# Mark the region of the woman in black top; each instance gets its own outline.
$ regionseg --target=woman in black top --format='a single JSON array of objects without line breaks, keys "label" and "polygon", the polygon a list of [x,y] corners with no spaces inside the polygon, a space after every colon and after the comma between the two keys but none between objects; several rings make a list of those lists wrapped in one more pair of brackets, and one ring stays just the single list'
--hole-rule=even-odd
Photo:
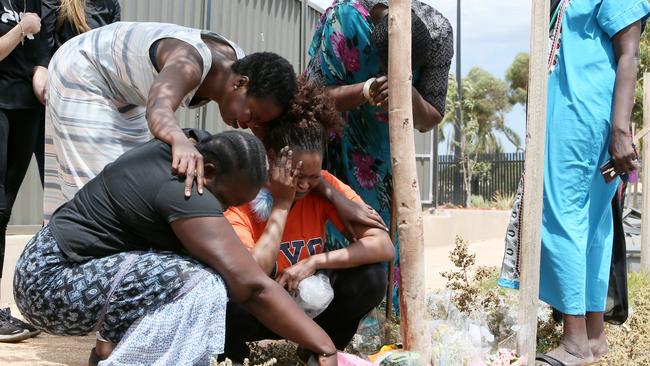
[{"label": "woman in black top", "polygon": [[[44,97],[45,84],[47,77],[47,66],[49,59],[46,44],[41,35],[40,28],[41,2],[36,0],[0,0],[0,76],[0,278],[4,260],[6,228],[9,220],[13,204],[35,148],[42,121],[41,103]],[[17,321],[5,310],[0,310],[0,341],[15,341],[29,337],[30,331],[16,327]]]},{"label": "woman in black top", "polygon": [[[97,350],[91,354],[92,363],[112,355],[107,363],[164,365],[209,364],[209,358],[223,351],[226,304],[228,300],[238,303],[270,329],[314,352],[321,365],[336,365],[336,349],[327,334],[305,315],[277,283],[265,275],[244,247],[223,214],[225,207],[243,204],[253,199],[267,179],[266,152],[261,142],[251,134],[231,130],[202,140],[195,147],[203,157],[206,191],[198,195],[196,186],[190,198],[184,196],[185,184],[169,170],[172,158],[171,146],[156,139],[128,151],[105,168],[53,214],[51,221],[28,243],[16,265],[14,288],[17,306],[25,317],[40,328],[55,334],[82,335],[98,329]],[[288,152],[280,159],[287,161]]]}]

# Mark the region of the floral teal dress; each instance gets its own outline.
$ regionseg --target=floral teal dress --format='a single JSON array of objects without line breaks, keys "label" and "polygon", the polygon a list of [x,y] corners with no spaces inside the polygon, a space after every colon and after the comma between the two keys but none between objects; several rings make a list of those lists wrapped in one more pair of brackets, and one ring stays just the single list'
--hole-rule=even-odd
[{"label": "floral teal dress", "polygon": [[[379,212],[386,224],[390,224],[392,181],[388,121],[387,111],[380,107],[375,107],[366,103],[357,108],[343,113],[346,124],[343,133],[331,132],[324,160],[324,168],[353,188],[365,201]],[[371,43],[371,35],[374,28],[369,12],[374,4],[388,1],[337,0],[325,11],[315,31],[309,53],[310,59],[306,72],[307,78],[324,86],[347,85],[365,82],[368,78],[380,76],[381,71],[377,54]],[[443,115],[444,110],[449,68],[453,54],[453,40],[451,27],[446,19],[434,9],[417,1],[413,1],[413,12],[425,22],[433,40],[430,51],[429,62],[419,70],[414,70],[414,84],[419,93]],[[347,240],[333,225],[327,224],[327,250],[348,246]],[[395,257],[395,293],[398,289],[399,278],[398,255]],[[398,309],[398,297],[394,296],[394,306]]]}]

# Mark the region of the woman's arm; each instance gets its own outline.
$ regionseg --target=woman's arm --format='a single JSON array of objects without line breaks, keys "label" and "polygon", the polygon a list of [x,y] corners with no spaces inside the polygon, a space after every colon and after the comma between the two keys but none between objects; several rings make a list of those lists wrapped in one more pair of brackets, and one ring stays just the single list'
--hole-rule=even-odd
[{"label": "woman's arm", "polygon": [[17,46],[22,40],[22,35],[20,27],[17,25],[8,32],[0,38],[0,60],[2,60],[8,56]]},{"label": "woman's arm", "polygon": [[415,87],[412,88],[413,112],[413,119],[414,127],[419,131],[423,133],[431,130],[441,122],[443,117],[441,113],[423,97]]},{"label": "woman's arm", "polygon": [[357,234],[358,240],[350,244],[348,247],[311,256],[308,260],[311,260],[316,270],[324,269],[351,268],[366,264],[386,262],[394,259],[394,247],[386,231],[373,228],[363,227],[357,226]]},{"label": "woman's arm", "polygon": [[612,129],[610,143],[610,152],[614,159],[616,171],[621,174],[634,170],[636,166],[634,162],[635,154],[629,137],[631,113],[633,108],[637,69],[637,63],[641,29],[641,21],[636,21],[613,36],[613,44],[618,66],[617,67],[614,94]]},{"label": "woman's arm", "polygon": [[272,210],[267,221],[264,231],[251,251],[251,255],[266,275],[270,276],[275,267],[280,244],[291,205],[280,204],[274,201]]},{"label": "woman's arm", "polygon": [[269,190],[273,199],[273,207],[268,219],[264,230],[262,234],[251,251],[252,256],[265,273],[269,275],[273,272],[280,248],[279,248],[289,212],[292,206],[295,195],[297,180],[303,162],[298,162],[295,169],[292,168],[293,164],[292,153],[287,147],[280,151],[280,158],[273,161],[270,170],[270,175]]},{"label": "woman's arm", "polygon": [[357,84],[339,86],[329,86],[325,88],[327,95],[334,101],[335,107],[338,111],[343,112],[351,110],[356,108],[367,102],[366,98],[363,95],[363,89],[364,83],[359,83]]},{"label": "woman's arm", "polygon": [[159,47],[157,61],[161,68],[160,72],[154,81],[148,95],[146,110],[146,117],[151,133],[157,138],[172,146],[172,171],[181,176],[186,176],[185,185],[185,195],[189,197],[195,177],[199,194],[203,192],[203,160],[202,156],[184,134],[176,118],[175,113],[185,96],[200,84],[203,66],[200,56],[196,50],[186,43],[173,39],[162,40]]},{"label": "woman's arm", "polygon": [[43,66],[35,66],[33,70],[34,72],[32,79],[32,85],[34,93],[37,98],[41,104],[45,105],[46,100],[47,96],[47,91],[48,69]]},{"label": "woman's arm", "polygon": [[319,183],[315,188],[315,192],[332,203],[345,230],[350,236],[349,240],[355,240],[354,233],[355,233],[354,226],[358,225],[377,228],[385,231],[389,231],[380,215],[370,206],[366,204],[358,203],[346,197],[329,183],[326,179],[321,176]]},{"label": "woman's arm", "polygon": [[282,286],[287,288],[289,292],[293,292],[298,288],[298,284],[305,278],[311,275],[316,271],[320,269],[330,269],[351,268],[366,264],[385,262],[394,259],[394,248],[386,231],[374,228],[357,226],[355,235],[360,239],[351,243],[348,247],[311,256],[286,269],[278,275],[276,281]]},{"label": "woman's arm", "polygon": [[[173,231],[193,257],[198,259],[219,273],[227,284],[230,300],[239,303],[263,324],[279,335],[297,343],[317,354],[330,354],[336,351],[334,344],[325,332],[304,313],[280,286],[264,274],[246,250],[225,218],[219,217],[201,217],[175,220],[171,224]],[[319,358],[321,365],[336,365],[336,356]]]},{"label": "woman's arm", "polygon": [[[423,97],[416,87],[412,87],[412,97],[413,119],[414,127],[421,132],[428,132],[441,122],[442,118],[442,114],[429,102]],[[385,75],[381,77],[376,79],[371,88],[370,93],[374,103],[388,109],[388,79]]]},{"label": "woman's arm", "polygon": [[0,39],[0,60],[2,60],[8,56],[23,40],[23,36],[29,34],[37,34],[40,30],[40,19],[36,13],[24,13],[20,22],[4,35]]}]

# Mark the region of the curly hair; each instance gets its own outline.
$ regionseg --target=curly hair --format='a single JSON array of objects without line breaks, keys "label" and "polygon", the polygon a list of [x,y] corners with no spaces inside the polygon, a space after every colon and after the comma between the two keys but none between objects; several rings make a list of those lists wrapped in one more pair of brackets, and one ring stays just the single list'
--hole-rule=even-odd
[{"label": "curly hair", "polygon": [[281,105],[283,109],[287,108],[295,94],[297,87],[296,75],[292,65],[284,58],[274,53],[268,52],[256,52],[234,62],[231,67],[233,71],[241,75],[247,76],[249,80],[247,91],[248,96],[259,98],[271,98]]},{"label": "curly hair", "polygon": [[301,79],[298,86],[298,91],[287,112],[280,118],[270,123],[264,141],[267,150],[277,153],[284,147],[289,146],[293,151],[312,152],[323,152],[327,132],[339,132],[344,125],[340,115],[336,110],[333,102],[325,93],[324,89],[311,82]]},{"label": "curly hair", "polygon": [[[418,69],[424,65],[430,55],[428,51],[432,48],[433,41],[428,29],[423,21],[412,11],[411,17],[412,49],[412,69]],[[381,21],[376,24],[371,36],[372,44],[376,51],[381,63],[387,68],[388,62],[388,27],[388,16],[385,16]]]}]

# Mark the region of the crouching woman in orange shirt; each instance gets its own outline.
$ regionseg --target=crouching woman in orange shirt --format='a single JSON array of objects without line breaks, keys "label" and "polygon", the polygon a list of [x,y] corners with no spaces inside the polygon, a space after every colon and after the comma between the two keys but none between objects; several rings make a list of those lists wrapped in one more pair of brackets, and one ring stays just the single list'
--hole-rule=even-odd
[{"label": "crouching woman in orange shirt", "polygon": [[[332,195],[326,190],[337,190],[339,197],[362,203],[361,198],[349,187],[321,168],[326,131],[340,122],[339,116],[322,92],[312,86],[303,86],[288,114],[271,125],[265,137],[271,169],[268,189],[263,191],[249,204],[229,208],[224,214],[263,271],[273,278],[293,294],[302,280],[320,271],[329,277],[334,293],[334,298],[327,308],[314,319],[329,335],[339,351],[344,349],[351,340],[362,318],[381,302],[386,290],[387,278],[383,263],[393,259],[394,248],[386,231],[371,226],[353,225],[353,233],[346,233],[351,243],[347,248],[325,252],[325,224],[329,219],[343,232],[343,226],[337,214],[336,201],[323,198]],[[250,352],[245,342],[280,338],[235,303],[229,303],[227,311],[225,357],[241,362]],[[321,184],[322,179],[329,184]]]}]

